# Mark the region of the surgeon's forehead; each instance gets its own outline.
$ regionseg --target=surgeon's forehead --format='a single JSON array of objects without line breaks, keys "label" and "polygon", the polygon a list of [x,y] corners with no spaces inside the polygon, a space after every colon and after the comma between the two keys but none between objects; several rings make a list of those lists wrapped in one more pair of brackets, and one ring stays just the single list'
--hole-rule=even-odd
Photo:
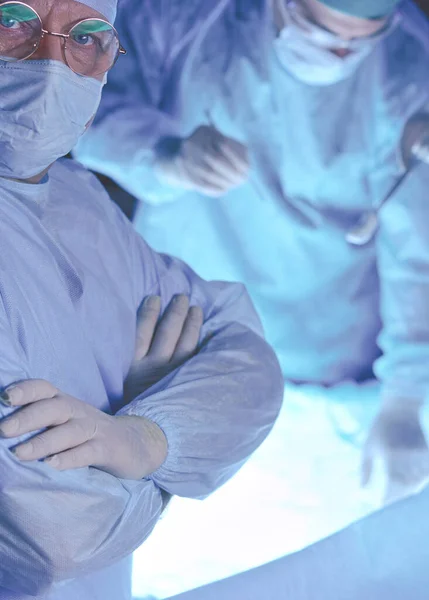
[{"label": "surgeon's forehead", "polygon": [[[36,10],[42,19],[49,17],[58,20],[68,19],[70,21],[93,17],[104,18],[106,17],[104,15],[86,5],[85,2],[79,2],[76,0],[26,0],[24,2]],[[0,0],[0,7],[4,2],[6,0]]]},{"label": "surgeon's forehead", "polygon": [[387,17],[378,19],[368,19],[357,17],[329,7],[320,0],[300,0],[301,4],[309,13],[315,22],[338,35],[349,39],[374,35],[387,23]]}]

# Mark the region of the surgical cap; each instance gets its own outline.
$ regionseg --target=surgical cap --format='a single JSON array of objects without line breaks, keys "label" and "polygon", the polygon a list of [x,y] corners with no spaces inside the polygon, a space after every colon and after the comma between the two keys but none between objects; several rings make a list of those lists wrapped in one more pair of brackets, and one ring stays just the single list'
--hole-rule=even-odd
[{"label": "surgical cap", "polygon": [[380,18],[386,16],[393,11],[400,1],[401,0],[319,0],[324,4],[338,11],[346,13],[360,18],[373,19]]},{"label": "surgical cap", "polygon": [[105,17],[109,22],[113,23],[115,19],[116,15],[117,4],[117,0],[78,0],[83,4],[87,5],[100,13],[105,16]]}]

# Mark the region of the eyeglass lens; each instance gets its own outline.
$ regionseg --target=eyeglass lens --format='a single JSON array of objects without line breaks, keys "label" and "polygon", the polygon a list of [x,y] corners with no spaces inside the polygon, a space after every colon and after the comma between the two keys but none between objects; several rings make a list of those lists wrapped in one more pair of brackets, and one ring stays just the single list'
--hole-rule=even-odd
[{"label": "eyeglass lens", "polygon": [[[113,65],[117,58],[120,46],[115,29],[107,22],[97,19],[87,19],[76,24],[69,32],[64,45],[64,58],[70,68],[77,73],[87,76],[94,76],[107,72]],[[38,48],[43,35],[42,24],[38,15],[32,8],[22,3],[14,2],[7,2],[0,5],[0,60],[13,61],[23,60],[30,57]]]},{"label": "eyeglass lens", "polygon": [[96,19],[89,19],[75,25],[69,32],[69,37],[66,42],[65,49],[66,60],[68,64],[74,71],[83,75],[92,76],[107,72],[113,65],[118,55],[119,49],[119,41],[116,32],[110,24]]}]

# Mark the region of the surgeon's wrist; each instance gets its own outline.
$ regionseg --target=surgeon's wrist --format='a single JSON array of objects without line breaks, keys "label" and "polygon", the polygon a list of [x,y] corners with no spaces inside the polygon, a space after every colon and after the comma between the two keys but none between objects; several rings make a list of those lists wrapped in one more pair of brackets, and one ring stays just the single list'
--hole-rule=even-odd
[{"label": "surgeon's wrist", "polygon": [[155,160],[157,163],[168,162],[174,159],[178,154],[179,156],[181,150],[183,139],[179,137],[175,136],[168,136],[160,139],[157,143],[154,148]]},{"label": "surgeon's wrist", "polygon": [[181,146],[183,139],[170,137],[160,140],[154,150],[154,156],[152,164],[154,173],[156,177],[161,184],[179,192],[186,188],[181,181],[179,164],[177,159],[180,157]]},{"label": "surgeon's wrist", "polygon": [[142,416],[136,415],[129,415],[128,418],[133,420],[134,424],[138,427],[142,442],[144,443],[145,455],[147,458],[148,469],[151,474],[155,472],[163,465],[167,458],[168,452],[168,443],[165,435],[162,429],[154,422]]}]

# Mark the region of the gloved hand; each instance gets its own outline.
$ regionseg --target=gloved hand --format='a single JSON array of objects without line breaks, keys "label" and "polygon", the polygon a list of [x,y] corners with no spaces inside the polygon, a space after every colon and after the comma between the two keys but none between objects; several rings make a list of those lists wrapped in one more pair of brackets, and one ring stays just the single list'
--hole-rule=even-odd
[{"label": "gloved hand", "polygon": [[[7,390],[10,405],[14,407],[24,407],[0,423],[2,437],[14,437],[37,430],[48,428],[30,440],[17,446],[12,450],[18,459],[28,461],[48,458],[45,462],[58,470],[71,469],[92,466],[118,477],[138,480],[155,471],[166,458],[166,442],[160,429],[154,424],[140,417],[121,416],[117,417],[109,415],[90,405],[62,392],[45,380],[26,380]],[[148,445],[147,440],[152,441],[156,438],[156,452]]]},{"label": "gloved hand", "polygon": [[247,148],[240,143],[223,135],[212,126],[199,126],[188,138],[184,139],[179,152],[171,158],[158,159],[155,166],[158,176],[167,183],[188,190],[194,190],[212,197],[220,197],[228,191],[242,184],[247,179],[249,170],[249,162]]},{"label": "gloved hand", "polygon": [[[19,409],[0,423],[0,435],[7,438],[15,438],[27,433],[44,430],[30,440],[15,446],[14,451],[16,457],[24,461],[48,458],[45,462],[58,470],[72,469],[91,466],[107,472],[117,477],[139,480],[157,470],[165,460],[167,453],[167,442],[163,433],[157,425],[143,417],[126,415],[116,416],[109,415],[90,405],[60,391],[47,381],[39,380],[26,380],[9,387],[1,396],[2,404]],[[183,296],[177,296],[170,304],[158,326],[156,325],[160,310],[160,298],[149,297],[138,312],[136,355],[128,385],[137,393],[137,381],[141,381],[143,389],[173,369],[196,350],[203,318],[201,308],[189,309],[189,300]],[[140,366],[142,374],[137,374]]]},{"label": "gloved hand", "polygon": [[161,299],[157,296],[150,296],[142,303],[137,316],[137,326],[136,343],[134,359],[124,385],[124,405],[129,402],[186,361],[196,352],[204,317],[201,308],[196,306],[189,308],[189,298],[184,295],[178,295],[172,299],[162,318],[158,323],[161,307]]},{"label": "gloved hand", "polygon": [[372,477],[376,461],[381,462],[385,485],[383,504],[389,504],[421,490],[429,480],[429,450],[427,441],[421,425],[420,416],[421,403],[404,399],[399,399],[384,404],[375,419],[364,447],[362,466],[362,483],[365,487],[370,481]]}]

